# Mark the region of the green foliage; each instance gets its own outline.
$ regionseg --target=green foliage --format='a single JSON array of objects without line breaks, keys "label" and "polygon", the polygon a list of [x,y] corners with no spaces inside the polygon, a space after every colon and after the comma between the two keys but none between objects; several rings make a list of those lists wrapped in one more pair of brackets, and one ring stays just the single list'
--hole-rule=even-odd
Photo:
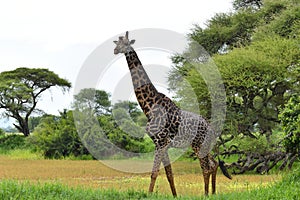
[{"label": "green foliage", "polygon": [[72,155],[76,156],[80,156],[88,153],[87,149],[83,145],[77,133],[76,128],[74,124],[73,115],[72,111],[67,111],[60,113],[60,117],[53,116],[49,116],[42,119],[41,123],[37,126],[32,135],[28,140],[34,147],[37,151],[41,151],[46,158],[60,158],[67,157]]},{"label": "green foliage", "polygon": [[7,156],[12,159],[37,159],[41,159],[42,157],[38,154],[34,152],[33,151],[31,146],[27,141],[28,138],[26,138],[22,135],[14,134],[6,134],[4,135],[0,135],[0,154],[5,154],[3,155]]},{"label": "green foliage", "polygon": [[82,142],[89,151],[94,157],[98,159],[112,155],[115,152],[112,152],[109,148],[109,142],[107,139],[107,134],[111,132],[109,131],[114,131],[114,129],[109,122],[109,117],[108,115],[104,115],[98,118],[93,115],[95,114],[88,112],[90,111],[82,112],[74,111],[74,117],[77,131],[80,138]]},{"label": "green foliage", "polygon": [[23,68],[19,68],[12,71],[7,71],[0,73],[0,109],[5,109],[4,113],[7,117],[11,117],[17,120],[18,124],[14,124],[16,128],[26,136],[28,136],[30,133],[28,125],[28,121],[31,114],[36,110],[36,106],[42,93],[50,88],[55,86],[60,87],[65,91],[67,89],[71,87],[71,83],[64,79],[59,78],[58,75],[47,69],[37,69]]},{"label": "green foliage", "polygon": [[[153,149],[153,145],[149,143],[145,136],[144,126],[145,124],[145,119],[144,115],[138,107],[137,103],[126,101],[122,101],[115,104],[111,107],[109,96],[105,91],[100,91],[92,89],[84,89],[75,96],[74,108],[76,125],[81,139],[92,155],[99,159],[104,157],[105,158],[112,156],[116,153],[111,147],[114,146],[126,151],[138,153],[138,152],[142,153],[147,152]],[[106,112],[98,112],[98,108],[102,107],[101,110],[106,110]]]},{"label": "green foliage", "polygon": [[83,143],[88,149],[91,154],[95,157],[99,159],[107,158],[119,153],[121,151],[115,152],[116,148],[117,147],[125,151],[139,153],[150,152],[148,151],[152,150],[153,145],[152,141],[150,142],[144,137],[145,131],[132,120],[124,108],[119,108],[114,110],[114,115],[106,115],[96,116],[88,112],[75,112],[75,120],[78,133]]},{"label": "green foliage", "polygon": [[27,144],[24,136],[21,135],[10,134],[6,135],[0,136],[0,151],[3,153],[7,153],[12,150],[19,149],[25,149],[27,146]]},{"label": "green foliage", "polygon": [[[142,119],[139,119],[140,116],[144,116],[141,110],[136,102],[125,101],[121,101],[116,103],[113,105],[113,111],[115,110],[122,109],[127,113],[129,114],[131,119],[135,122],[137,122]],[[143,124],[144,125],[147,123]]]},{"label": "green foliage", "polygon": [[[218,14],[209,21],[207,28],[203,29],[197,26],[189,36],[211,53],[214,53],[213,59],[219,69],[226,89],[227,103],[227,121],[225,125],[225,130],[231,134],[237,134],[242,133],[246,135],[258,131],[268,135],[272,133],[272,129],[278,125],[278,121],[279,106],[283,105],[292,93],[299,92],[299,58],[300,54],[298,36],[299,19],[298,14],[299,7],[295,6],[296,2],[278,1],[264,1],[264,5],[259,1],[253,1],[235,0],[236,4],[251,5],[259,3],[263,6],[260,9],[254,10],[246,8],[230,14]],[[187,105],[190,100],[191,93],[196,94],[201,114],[208,118],[210,117],[210,113],[209,109],[211,105],[210,99],[212,94],[208,90],[208,86],[203,78],[206,78],[195,69],[195,64],[185,59],[187,53],[183,53],[183,58],[179,56],[175,56],[173,60],[175,67],[169,78],[172,91],[175,91],[179,98],[179,104]],[[188,52],[190,55],[194,50],[193,43],[191,43]],[[197,62],[202,64],[199,58]],[[183,79],[187,82],[182,84]]]},{"label": "green foliage", "polygon": [[297,1],[277,0],[267,0],[263,1],[259,0],[234,0],[233,5],[237,11],[233,13],[221,13],[217,14],[208,21],[205,28],[202,28],[196,24],[192,29],[192,33],[189,34],[189,37],[200,44],[211,54],[221,53],[222,54],[226,53],[234,48],[248,46],[259,31],[261,35],[269,35],[273,33],[283,37],[293,37],[291,38],[299,37],[300,24],[299,17],[299,7]]},{"label": "green foliage", "polygon": [[[261,36],[264,37],[267,35],[271,36],[276,35],[281,37],[290,38],[299,38],[300,31],[300,23],[299,16],[300,18],[299,9],[300,9],[296,1],[275,0],[277,1],[267,1],[265,5],[259,13],[261,26],[258,26],[255,35],[253,35],[253,39],[255,40]],[[300,41],[296,41],[297,44]]]},{"label": "green foliage", "polygon": [[[227,119],[226,128],[231,134],[238,133],[248,134],[249,132],[258,131],[269,134],[278,122],[278,107],[284,104],[286,98],[289,94],[289,92],[298,90],[297,82],[300,80],[297,74],[297,67],[286,68],[289,66],[297,66],[298,58],[300,51],[297,44],[294,40],[282,38],[278,36],[271,37],[265,37],[264,39],[254,42],[246,48],[238,48],[225,55],[215,55],[214,60],[220,71],[226,88],[227,104]],[[185,106],[189,105],[191,93],[195,93],[200,107],[199,108],[201,114],[208,118],[210,117],[210,112],[211,104],[210,100],[211,96],[205,81],[199,72],[193,68],[188,64],[185,63],[174,70],[180,73],[186,68],[184,78],[187,83],[182,82],[175,82],[173,87],[180,98],[179,103]]]},{"label": "green foliage", "polygon": [[288,102],[282,110],[279,116],[282,124],[283,129],[285,133],[284,142],[284,144],[288,152],[295,153],[299,153],[300,151],[300,96],[295,95],[290,98]]},{"label": "green foliage", "polygon": [[223,53],[235,47],[240,47],[249,44],[253,32],[256,27],[258,22],[259,16],[253,14],[252,10],[244,10],[235,14],[224,14],[226,13],[216,14],[214,17],[208,21],[206,30],[201,28],[201,27],[196,25],[192,30],[192,32],[189,37],[200,44],[211,54],[219,53]]},{"label": "green foliage", "polygon": [[270,133],[278,122],[278,107],[284,104],[288,92],[297,90],[295,83],[299,80],[294,78],[293,72],[286,67],[293,66],[297,61],[297,57],[300,53],[295,41],[284,39],[277,37],[272,38],[266,38],[262,41],[253,42],[248,48],[236,49],[229,54],[221,56],[215,56],[215,61],[221,71],[224,83],[227,90],[228,111],[230,118],[230,125],[235,127],[234,131],[241,133],[245,133],[249,130],[258,130],[263,133]]},{"label": "green foliage", "polygon": [[[121,129],[129,135],[136,138],[143,138],[145,132],[144,128],[137,125],[133,120],[130,115],[131,113],[128,115],[127,111],[123,108],[119,107],[121,108],[115,109],[113,111],[113,116],[116,123],[119,127]],[[137,120],[137,116],[141,114],[141,112],[140,111],[136,117],[135,117]]]},{"label": "green foliage", "polygon": [[119,147],[128,151],[138,153],[144,153],[149,152],[154,150],[154,145],[152,141],[149,137],[144,134],[146,134],[144,126],[145,126],[145,118],[146,118],[139,108],[137,103],[133,102],[125,101],[114,104],[112,115],[114,122],[113,122],[117,128],[115,133],[110,133],[108,136],[110,140]]},{"label": "green foliage", "polygon": [[28,121],[28,125],[30,132],[34,132],[32,131],[38,126],[42,119],[49,116],[49,115],[46,114],[42,116],[38,116],[30,117]]},{"label": "green foliage", "polygon": [[145,130],[139,126],[133,121],[131,119],[127,114],[125,110],[121,108],[113,110],[114,117],[109,116],[105,116],[99,117],[100,126],[102,130],[106,131],[108,140],[118,147],[124,150],[131,152],[140,153],[144,153],[149,152],[154,150],[154,145],[151,139],[146,139],[149,138],[145,136]]},{"label": "green foliage", "polygon": [[[256,157],[260,158],[266,168],[271,167],[282,161],[281,170],[290,161],[289,168],[296,159],[295,147],[299,153],[299,135],[286,138],[285,143],[288,152],[283,148],[281,142],[286,136],[273,130],[281,130],[279,116],[280,110],[291,96],[300,96],[300,67],[299,63],[300,53],[299,45],[300,27],[299,2],[284,0],[234,0],[235,12],[217,14],[209,20],[206,27],[202,28],[196,25],[189,36],[190,40],[189,49],[181,55],[176,55],[171,59],[175,66],[169,76],[170,88],[177,96],[178,104],[183,108],[195,112],[199,109],[201,115],[208,119],[212,119],[212,97],[217,96],[218,91],[210,89],[209,83],[205,77],[214,77],[213,67],[206,69],[209,61],[206,54],[196,48],[195,41],[203,46],[211,55],[214,62],[217,66],[223,82],[209,78],[215,84],[224,84],[226,92],[226,120],[223,127],[223,133],[218,143],[222,152],[226,155],[239,154],[238,166],[241,162],[241,168],[245,171],[249,170],[248,166],[257,166]],[[282,155],[275,158],[276,162],[272,164],[268,160],[273,155]],[[299,121],[295,120],[293,127],[299,125]],[[294,150],[293,155],[287,153]],[[285,130],[291,125],[286,125]],[[292,119],[285,117],[287,121]],[[199,108],[194,109],[197,104]],[[198,102],[190,101],[194,99]],[[269,153],[269,158],[265,155]]]},{"label": "green foliage", "polygon": [[281,135],[278,132],[277,134],[273,134],[268,138],[267,139],[266,135],[262,135],[259,133],[252,133],[255,137],[256,138],[246,137],[241,134],[235,137],[231,142],[232,145],[236,145],[239,149],[243,150],[246,154],[249,153],[254,152],[259,153],[259,154],[270,153],[278,151],[278,147],[277,145],[280,140]]},{"label": "green foliage", "polygon": [[298,6],[292,7],[291,5],[291,7],[283,11],[281,15],[280,15],[267,26],[267,28],[269,28],[273,30],[275,34],[277,34],[283,37],[287,37],[294,38],[298,37],[299,39],[300,23],[300,7]]},{"label": "green foliage", "polygon": [[73,107],[78,110],[87,109],[87,108],[93,111],[98,115],[106,114],[111,112],[110,111],[111,103],[109,99],[110,95],[105,91],[101,90],[96,90],[92,88],[86,88],[81,90],[78,94],[74,95],[74,103]]}]

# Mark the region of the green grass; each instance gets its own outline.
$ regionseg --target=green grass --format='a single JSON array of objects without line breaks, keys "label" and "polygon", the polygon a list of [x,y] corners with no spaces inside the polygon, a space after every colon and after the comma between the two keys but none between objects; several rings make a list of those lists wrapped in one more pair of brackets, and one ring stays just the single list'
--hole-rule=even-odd
[{"label": "green grass", "polygon": [[37,153],[38,152],[33,152],[32,150],[28,149],[15,149],[13,150],[8,151],[3,155],[5,155],[11,159],[18,160],[40,160],[45,158],[42,155]]},{"label": "green grass", "polygon": [[[64,199],[85,200],[94,199],[92,200],[103,199],[155,199],[173,199],[173,197],[169,195],[168,196],[156,194],[150,195],[143,191],[128,190],[126,191],[120,192],[116,190],[106,190],[77,187],[70,187],[63,185],[60,183],[51,182],[45,183],[36,183],[22,182],[14,180],[2,180],[0,183],[0,199],[6,200],[7,199],[29,200],[34,199],[54,199],[60,200]],[[299,199],[300,189],[300,169],[298,168],[291,173],[286,175],[283,180],[270,186],[264,187],[250,191],[240,192],[236,192],[225,194],[213,195],[208,197],[200,196],[200,198],[205,199],[246,199],[251,200],[266,199],[264,200],[273,199]],[[179,199],[200,199],[199,196],[183,196]]]},{"label": "green grass", "polygon": [[75,188],[68,187],[59,183],[42,183],[34,184],[27,182],[22,182],[11,180],[0,181],[0,199],[7,200],[5,199],[32,200],[40,199],[63,200],[63,199],[70,200],[68,199],[77,200],[97,200],[97,199],[101,200],[106,199],[142,199],[147,197],[147,194],[145,192],[133,191],[133,190],[125,192],[119,192],[115,190],[99,190],[84,188],[79,187]]},{"label": "green grass", "polygon": [[273,185],[267,186],[267,187],[240,193],[231,193],[219,196],[220,198],[218,199],[251,199],[255,200],[262,199],[266,200],[270,199],[278,199],[282,200],[287,199],[287,200],[291,199],[295,200],[300,199],[300,168],[298,167],[292,172],[294,173],[286,174],[283,179],[283,180]]}]

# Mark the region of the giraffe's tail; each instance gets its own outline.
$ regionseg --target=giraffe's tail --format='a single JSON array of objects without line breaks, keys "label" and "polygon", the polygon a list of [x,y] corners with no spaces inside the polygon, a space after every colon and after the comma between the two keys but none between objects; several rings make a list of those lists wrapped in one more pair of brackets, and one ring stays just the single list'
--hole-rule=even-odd
[{"label": "giraffe's tail", "polygon": [[224,164],[224,161],[223,161],[219,159],[219,165],[222,172],[227,178],[232,179],[232,177],[227,170],[227,169]]}]

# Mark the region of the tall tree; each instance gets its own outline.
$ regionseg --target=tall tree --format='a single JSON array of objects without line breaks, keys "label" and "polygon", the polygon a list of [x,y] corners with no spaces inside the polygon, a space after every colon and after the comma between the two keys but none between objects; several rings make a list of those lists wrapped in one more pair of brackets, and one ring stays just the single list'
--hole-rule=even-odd
[{"label": "tall tree", "polygon": [[[299,7],[296,1],[276,0],[253,1],[245,0],[237,0],[233,2],[242,7],[233,13],[218,14],[209,20],[206,28],[194,27],[190,36],[191,40],[198,42],[210,53],[221,74],[226,91],[227,110],[224,131],[221,138],[222,143],[226,142],[230,146],[223,145],[223,154],[238,153],[240,158],[235,164],[241,173],[256,168],[258,172],[266,172],[280,161],[287,158],[282,145],[278,146],[280,125],[279,120],[280,107],[284,107],[289,98],[295,94],[299,96],[300,72],[299,58],[300,54],[299,43],[300,29],[299,25],[300,13]],[[188,104],[191,91],[196,94],[200,111],[204,116],[209,117],[211,105],[209,92],[203,78],[195,69],[195,63],[203,64],[200,59],[186,59],[186,54],[198,56],[194,53],[189,52],[173,57],[174,69],[169,78],[171,89],[177,93],[180,104]],[[258,144],[265,149],[255,149],[253,144]],[[194,51],[193,43],[191,42],[189,51]],[[259,9],[254,9],[256,4],[260,5]],[[188,84],[182,84],[184,79]]]},{"label": "tall tree", "polygon": [[83,88],[78,94],[74,95],[74,100],[73,107],[77,110],[81,111],[84,109],[88,109],[92,111],[97,115],[108,114],[111,112],[111,107],[110,94],[105,91],[101,90],[97,90],[92,88]]},{"label": "tall tree", "polygon": [[17,68],[16,70],[3,72],[0,75],[0,109],[4,109],[4,113],[7,117],[11,117],[17,120],[17,124],[14,124],[15,127],[26,136],[30,135],[30,131],[28,126],[28,122],[30,115],[34,112],[42,94],[44,92],[52,87],[56,86],[62,88],[63,91],[71,87],[71,83],[68,81],[59,77],[58,75],[51,71],[47,69],[37,68]]},{"label": "tall tree", "polygon": [[116,103],[113,106],[113,110],[120,109],[120,108],[125,110],[127,111],[134,122],[137,122],[138,116],[139,118],[142,114],[143,115],[141,110],[136,102],[126,101],[120,101]]}]

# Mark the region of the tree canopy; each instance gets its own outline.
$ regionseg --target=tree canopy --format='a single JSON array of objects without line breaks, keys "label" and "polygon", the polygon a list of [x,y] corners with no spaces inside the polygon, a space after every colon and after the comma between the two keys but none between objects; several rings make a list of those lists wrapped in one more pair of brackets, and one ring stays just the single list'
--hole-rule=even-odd
[{"label": "tree canopy", "polygon": [[[170,87],[178,96],[179,104],[185,104],[189,101],[191,92],[196,94],[200,111],[206,118],[210,118],[211,103],[210,99],[212,95],[203,76],[194,68],[199,67],[203,69],[207,67],[203,59],[203,54],[196,54],[194,42],[200,44],[208,51],[219,70],[226,92],[226,120],[219,144],[220,154],[227,155],[235,154],[239,155],[239,161],[232,165],[238,169],[237,173],[255,169],[260,172],[266,172],[282,159],[286,160],[294,161],[287,156],[282,145],[278,145],[283,138],[280,123],[279,114],[291,97],[300,94],[300,65],[299,61],[300,55],[299,43],[300,29],[300,9],[296,1],[276,0],[265,0],[261,1],[251,0],[234,0],[235,12],[217,14],[207,22],[206,29],[196,25],[189,35],[191,41],[189,49],[184,54],[173,56],[174,67],[169,77]],[[291,126],[292,122],[285,122],[285,131]],[[262,144],[254,148],[248,149],[255,144]],[[293,142],[300,143],[296,139],[289,139]],[[187,84],[181,84],[184,79]],[[187,59],[187,55],[194,57]],[[272,161],[274,165],[269,165]]]},{"label": "tree canopy", "polygon": [[2,72],[0,75],[0,108],[4,110],[4,114],[8,117],[16,119],[17,123],[13,125],[26,136],[30,135],[28,124],[29,117],[35,110],[39,100],[43,92],[53,87],[60,87],[64,91],[71,87],[71,83],[68,81],[59,77],[58,75],[51,71],[47,69],[37,68],[18,68],[11,71]]}]

